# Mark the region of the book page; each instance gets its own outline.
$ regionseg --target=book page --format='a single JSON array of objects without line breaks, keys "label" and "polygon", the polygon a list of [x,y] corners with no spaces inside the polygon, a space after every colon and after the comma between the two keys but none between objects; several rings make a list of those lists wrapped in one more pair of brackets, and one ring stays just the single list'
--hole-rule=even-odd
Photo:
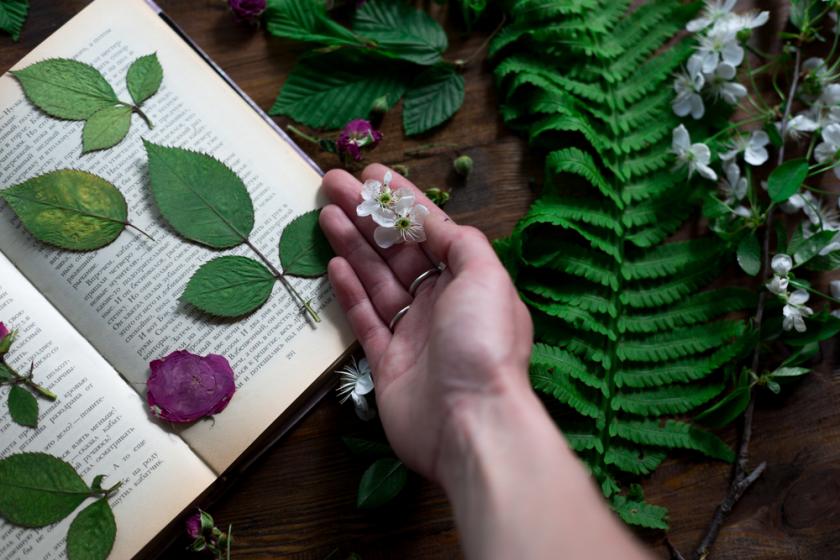
[{"label": "book page", "polygon": [[[21,452],[43,452],[59,457],[72,465],[89,485],[99,473],[107,476],[102,486],[108,488],[122,480],[122,485],[110,502],[113,508],[118,528],[113,558],[129,558],[150,540],[216,479],[215,474],[176,436],[165,431],[149,417],[137,396],[90,344],[49,304],[6,258],[0,254],[0,321],[19,332],[6,361],[20,373],[26,373],[34,363],[34,380],[59,396],[53,403],[39,397],[38,429],[26,428],[12,422],[6,407],[9,386],[0,386],[0,459]],[[18,528],[0,519],[0,559],[64,558],[66,533],[75,513],[59,523],[42,529]]]},{"label": "book page", "polygon": [[154,125],[152,130],[135,114],[129,136],[114,148],[81,156],[82,123],[51,119],[27,102],[17,81],[8,73],[0,79],[0,189],[45,172],[72,167],[100,175],[121,190],[128,202],[129,220],[154,238],[154,242],[128,228],[112,245],[91,253],[61,251],[39,243],[24,230],[6,205],[0,207],[0,249],[141,394],[151,361],[183,348],[198,354],[216,353],[228,358],[236,374],[237,393],[224,413],[184,429],[181,436],[219,473],[231,464],[290,404],[352,344],[352,337],[326,279],[289,279],[320,313],[324,322],[312,326],[279,282],[266,305],[241,321],[217,321],[178,301],[190,277],[201,265],[218,256],[232,254],[253,256],[245,246],[218,252],[181,239],[164,223],[152,201],[142,140],[205,152],[227,163],[243,178],[257,209],[252,242],[279,266],[278,245],[281,230],[293,217],[321,205],[318,173],[189,48],[142,0],[97,0],[18,64],[17,69],[49,57],[69,57],[91,64],[102,71],[121,99],[129,99],[125,84],[126,69],[135,58],[156,51],[165,72],[161,90],[142,106]]}]

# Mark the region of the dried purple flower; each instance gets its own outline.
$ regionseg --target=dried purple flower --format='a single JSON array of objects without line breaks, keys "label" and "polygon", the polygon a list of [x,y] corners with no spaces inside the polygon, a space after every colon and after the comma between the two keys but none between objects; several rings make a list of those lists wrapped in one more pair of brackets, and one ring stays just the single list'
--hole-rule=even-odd
[{"label": "dried purple flower", "polygon": [[382,139],[382,133],[374,129],[369,121],[362,119],[356,119],[347,123],[341,132],[337,141],[338,154],[343,158],[348,155],[358,162],[362,159],[362,148],[370,149],[374,148]]},{"label": "dried purple flower", "polygon": [[4,325],[4,323],[0,322],[0,357],[6,354],[10,350],[14,337],[13,333]]},{"label": "dried purple flower", "polygon": [[235,391],[234,374],[227,360],[222,356],[212,354],[202,357],[183,350],[174,352],[162,359],[150,362],[151,374],[147,382],[147,402],[154,415],[169,422],[188,423],[221,412],[227,405]]},{"label": "dried purple flower", "polygon": [[197,512],[186,520],[186,531],[189,537],[195,539],[201,536],[202,532],[201,523],[201,513]]},{"label": "dried purple flower", "polygon": [[238,20],[249,23],[255,23],[266,9],[267,0],[228,0],[229,5]]},{"label": "dried purple flower", "polygon": [[0,322],[0,340],[4,339],[4,338],[10,334],[10,332],[6,326],[5,327],[4,323]]}]

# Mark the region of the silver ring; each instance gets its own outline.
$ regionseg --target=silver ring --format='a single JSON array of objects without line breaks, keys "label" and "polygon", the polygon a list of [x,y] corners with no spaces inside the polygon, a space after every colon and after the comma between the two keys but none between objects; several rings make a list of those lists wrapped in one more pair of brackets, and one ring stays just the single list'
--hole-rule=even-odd
[{"label": "silver ring", "polygon": [[389,328],[392,332],[396,325],[409,310],[412,305],[407,305],[398,311],[391,320],[389,324]]},{"label": "silver ring", "polygon": [[420,274],[411,284],[409,290],[410,295],[414,297],[416,293],[423,281],[436,274],[440,274],[442,270],[438,267],[434,267],[427,270]]}]

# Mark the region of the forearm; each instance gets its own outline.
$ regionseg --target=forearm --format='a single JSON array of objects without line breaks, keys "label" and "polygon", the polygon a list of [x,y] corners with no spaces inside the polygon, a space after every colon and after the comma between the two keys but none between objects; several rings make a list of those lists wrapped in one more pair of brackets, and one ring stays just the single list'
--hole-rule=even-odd
[{"label": "forearm", "polygon": [[610,512],[583,466],[569,448],[534,394],[527,388],[503,396],[491,397],[456,410],[449,424],[451,432],[444,440],[439,461],[439,474],[453,507],[467,557],[485,560],[518,558],[529,559],[552,558],[597,560],[603,558],[645,559],[651,557]]}]

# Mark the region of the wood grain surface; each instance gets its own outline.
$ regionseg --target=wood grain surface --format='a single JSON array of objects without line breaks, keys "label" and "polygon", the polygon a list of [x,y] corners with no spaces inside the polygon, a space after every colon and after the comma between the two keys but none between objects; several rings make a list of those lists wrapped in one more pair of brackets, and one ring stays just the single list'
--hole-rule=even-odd
[{"label": "wood grain surface", "polygon": [[[377,429],[360,423],[349,407],[340,407],[330,395],[282,441],[266,453],[211,510],[220,525],[234,524],[234,558],[342,559],[354,551],[364,559],[461,558],[458,537],[446,498],[436,486],[414,477],[399,502],[383,510],[366,513],[355,508],[356,486],[367,463],[350,455],[340,437],[366,434]],[[751,453],[753,464],[766,459],[769,469],[734,510],[711,555],[720,559],[840,559],[840,381],[832,343],[824,345],[821,366],[784,397],[758,401]],[[386,140],[370,157],[383,163],[408,165],[411,178],[421,187],[439,186],[452,189],[453,198],[447,208],[456,220],[480,227],[491,239],[508,233],[534,197],[530,185],[540,176],[540,154],[528,155],[524,142],[501,125],[490,68],[479,59],[466,70],[466,103],[456,117],[439,130],[410,141],[402,136],[399,109],[387,114],[382,125]],[[234,21],[222,0],[158,0],[170,16],[263,108],[269,108],[302,48]],[[694,547],[729,482],[730,466],[675,454],[644,484],[648,500],[671,509],[671,540],[686,554]],[[6,70],[88,3],[84,0],[32,0],[32,11],[19,43],[0,35],[0,73]],[[448,58],[464,58],[481,46],[493,22],[469,37],[452,29]],[[468,153],[475,161],[475,171],[465,182],[458,179],[450,166],[454,156]],[[304,145],[325,170],[337,165],[334,155],[319,154]],[[164,558],[185,558],[185,540],[172,546]],[[641,535],[665,558],[661,534]],[[445,146],[411,158],[405,153],[431,143]],[[734,428],[721,434],[731,444],[737,439]],[[430,2],[441,21],[447,18],[440,8]]]}]

